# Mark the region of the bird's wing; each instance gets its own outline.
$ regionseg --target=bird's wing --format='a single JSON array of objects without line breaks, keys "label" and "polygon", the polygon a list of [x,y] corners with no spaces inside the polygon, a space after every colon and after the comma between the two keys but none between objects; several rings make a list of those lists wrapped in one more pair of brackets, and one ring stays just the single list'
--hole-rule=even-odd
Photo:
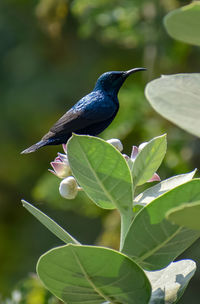
[{"label": "bird's wing", "polygon": [[92,92],[83,98],[68,111],[51,127],[50,132],[58,134],[59,133],[73,132],[77,130],[82,129],[88,126],[93,122],[97,123],[98,122],[103,121],[109,118],[113,115],[116,110],[115,108],[107,106],[107,107],[103,106],[104,102],[104,96],[99,95]]},{"label": "bird's wing", "polygon": [[72,132],[77,129],[80,127],[78,126],[87,126],[87,121],[82,118],[82,110],[76,111],[76,112],[71,109],[65,113],[51,128],[50,131],[57,134],[60,133],[66,133],[66,129],[68,133],[69,132]]}]

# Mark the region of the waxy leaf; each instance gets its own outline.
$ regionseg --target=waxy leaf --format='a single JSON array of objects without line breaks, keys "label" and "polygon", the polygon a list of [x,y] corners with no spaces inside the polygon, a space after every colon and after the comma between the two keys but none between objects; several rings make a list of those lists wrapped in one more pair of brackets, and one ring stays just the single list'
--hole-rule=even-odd
[{"label": "waxy leaf", "polygon": [[131,174],[126,161],[120,152],[110,144],[98,138],[89,136],[77,135],[73,135],[71,139],[68,141],[67,148],[69,162],[73,173],[79,184],[90,198],[99,206],[106,209],[112,209],[117,208],[121,210],[129,208],[132,204],[132,200],[133,194]]},{"label": "waxy leaf", "polygon": [[194,73],[192,74],[179,74],[166,76],[162,76],[161,78],[154,80],[148,83],[145,90],[145,94],[152,107],[161,115],[178,126],[191,133],[195,135],[200,137],[200,85],[199,87],[200,79],[200,73]]},{"label": "waxy leaf", "polygon": [[192,203],[186,203],[176,208],[173,208],[167,212],[166,216],[168,220],[172,221],[171,222],[176,224],[182,226],[192,229],[196,230],[200,230],[200,201]]},{"label": "waxy leaf", "polygon": [[152,272],[147,271],[145,272],[151,283],[152,287],[152,295],[149,304],[155,304],[162,303],[164,304],[175,303],[179,300],[188,284],[190,280],[194,274],[196,269],[196,265],[194,261],[190,260],[183,260],[174,262],[169,265],[165,268],[161,270]]},{"label": "waxy leaf", "polygon": [[143,270],[129,258],[119,252],[101,247],[72,245],[70,244],[65,246],[53,249],[41,256],[37,265],[37,273],[44,284],[53,294],[66,303],[72,303],[81,304],[86,303],[99,304],[106,303],[113,304],[117,303],[124,304],[148,304],[151,294],[151,289],[150,284]]},{"label": "waxy leaf", "polygon": [[148,181],[148,180],[152,178],[153,175],[159,167],[165,155],[167,146],[166,137],[166,135],[161,135],[163,136],[156,137],[147,143],[145,147],[140,151],[135,160],[133,163],[132,167],[130,167],[133,179],[134,186],[141,185]]},{"label": "waxy leaf", "polygon": [[200,179],[194,179],[167,192],[144,207],[135,217],[127,233],[122,251],[133,259],[137,263],[145,269],[150,270],[156,270],[167,266],[171,262],[195,241],[200,235],[200,231],[196,231],[175,225],[166,219],[166,213],[171,209],[179,206],[186,202],[195,202],[200,199]]},{"label": "waxy leaf", "polygon": [[60,226],[54,221],[49,217],[41,211],[29,203],[24,200],[22,200],[22,203],[25,208],[35,217],[48,229],[55,235],[65,243],[69,244],[68,243],[78,244],[80,243],[76,240],[67,232]]},{"label": "waxy leaf", "polygon": [[134,204],[139,204],[144,206],[152,201],[156,198],[160,196],[166,192],[178,186],[191,180],[195,174],[196,173],[196,169],[193,171],[188,173],[175,176],[172,177],[162,181],[154,186],[147,189],[143,192],[138,195],[134,200]]},{"label": "waxy leaf", "polygon": [[199,33],[200,23],[200,1],[196,1],[188,5],[184,6],[169,13],[164,19],[164,24],[168,33],[172,38],[191,44],[200,46],[200,37]]}]

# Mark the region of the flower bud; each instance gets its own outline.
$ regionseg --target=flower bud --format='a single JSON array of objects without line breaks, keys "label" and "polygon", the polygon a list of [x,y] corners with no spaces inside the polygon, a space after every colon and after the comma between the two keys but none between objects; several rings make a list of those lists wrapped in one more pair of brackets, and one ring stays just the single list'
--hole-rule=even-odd
[{"label": "flower bud", "polygon": [[139,150],[137,146],[132,146],[131,159],[133,162],[135,160],[139,152]]},{"label": "flower bud", "polygon": [[77,183],[74,177],[72,176],[68,176],[68,177],[62,180],[59,187],[59,191],[61,196],[67,199],[74,199],[76,197],[79,188]]},{"label": "flower bud", "polygon": [[121,152],[123,151],[123,146],[120,140],[118,139],[111,139],[106,141],[111,144],[115,147],[115,148]]},{"label": "flower bud", "polygon": [[146,182],[148,182],[161,181],[160,176],[156,173],[154,173],[151,179]]}]

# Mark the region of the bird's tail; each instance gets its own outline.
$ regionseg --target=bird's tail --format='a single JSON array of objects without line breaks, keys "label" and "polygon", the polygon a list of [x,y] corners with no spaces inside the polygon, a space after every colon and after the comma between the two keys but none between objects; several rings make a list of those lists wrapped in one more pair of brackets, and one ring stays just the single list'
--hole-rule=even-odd
[{"label": "bird's tail", "polygon": [[46,145],[48,145],[48,141],[40,140],[42,141],[40,141],[33,145],[21,152],[21,154],[26,154],[34,152],[40,148]]}]

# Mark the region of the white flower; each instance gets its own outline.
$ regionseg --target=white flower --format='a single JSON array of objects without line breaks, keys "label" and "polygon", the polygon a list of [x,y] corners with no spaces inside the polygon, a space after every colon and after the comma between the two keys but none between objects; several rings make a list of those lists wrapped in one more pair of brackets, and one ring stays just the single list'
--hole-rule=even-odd
[{"label": "white flower", "polygon": [[68,176],[68,177],[62,180],[59,187],[59,191],[62,197],[66,198],[67,199],[74,199],[76,196],[78,192],[79,188],[77,183],[74,177],[72,176]]}]

